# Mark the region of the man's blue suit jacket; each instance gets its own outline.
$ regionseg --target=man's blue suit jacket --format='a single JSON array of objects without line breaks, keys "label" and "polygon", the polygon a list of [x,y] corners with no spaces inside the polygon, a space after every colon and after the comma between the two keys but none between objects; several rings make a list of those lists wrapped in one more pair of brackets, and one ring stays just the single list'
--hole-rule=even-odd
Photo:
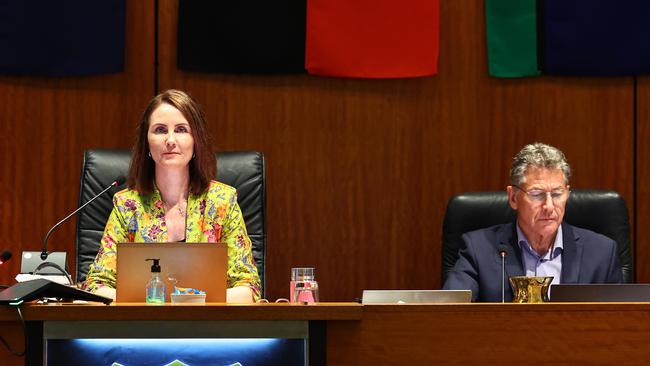
[{"label": "man's blue suit jacket", "polygon": [[[501,258],[497,250],[500,244],[506,245],[508,250],[505,262],[505,301],[512,301],[513,293],[507,279],[511,276],[525,276],[521,250],[517,242],[516,223],[509,223],[478,230],[463,234],[464,245],[459,252],[459,259],[449,273],[442,289],[472,289],[472,301],[493,302],[501,302]],[[616,244],[612,239],[594,232],[562,223],[563,241],[562,266],[560,283],[567,284],[586,283],[622,283],[622,272],[618,258]]]}]

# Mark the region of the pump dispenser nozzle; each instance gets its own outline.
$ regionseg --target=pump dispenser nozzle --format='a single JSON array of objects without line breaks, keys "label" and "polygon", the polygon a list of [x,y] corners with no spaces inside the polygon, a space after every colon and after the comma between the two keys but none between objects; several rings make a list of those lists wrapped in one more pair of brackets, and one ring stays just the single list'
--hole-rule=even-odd
[{"label": "pump dispenser nozzle", "polygon": [[153,263],[151,267],[151,273],[156,272],[160,273],[161,272],[161,268],[159,264],[160,259],[158,258],[149,258],[144,261],[153,261]]}]

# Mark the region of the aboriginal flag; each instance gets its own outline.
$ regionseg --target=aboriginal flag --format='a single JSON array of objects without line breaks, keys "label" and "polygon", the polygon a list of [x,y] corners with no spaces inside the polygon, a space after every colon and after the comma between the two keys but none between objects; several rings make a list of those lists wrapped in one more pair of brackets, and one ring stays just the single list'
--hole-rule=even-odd
[{"label": "aboriginal flag", "polygon": [[182,70],[201,72],[245,73],[304,73],[306,0],[235,1],[209,0],[179,0],[177,67]]},{"label": "aboriginal flag", "polygon": [[439,32],[439,0],[309,0],[307,11],[306,67],[309,74],[327,76],[369,78],[398,78],[427,76],[436,74],[438,70]]}]

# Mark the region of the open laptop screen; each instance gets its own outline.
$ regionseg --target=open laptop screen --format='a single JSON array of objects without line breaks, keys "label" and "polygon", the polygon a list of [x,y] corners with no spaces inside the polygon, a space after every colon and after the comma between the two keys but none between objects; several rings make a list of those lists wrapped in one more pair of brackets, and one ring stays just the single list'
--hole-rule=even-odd
[{"label": "open laptop screen", "polygon": [[[56,264],[63,269],[67,270],[66,258],[67,254],[66,252],[53,252],[49,253],[47,259],[43,261],[40,257],[41,253],[40,251],[25,251],[22,253],[21,264],[21,268],[20,273],[25,274],[32,274],[38,266],[45,262],[51,262]],[[60,271],[53,267],[44,267],[37,273],[41,275],[63,275]]]},{"label": "open laptop screen", "polygon": [[117,269],[116,302],[144,302],[146,295],[146,287],[151,278],[151,271],[152,261],[145,261],[149,258],[160,258],[161,276],[167,285],[166,292],[166,302],[170,302],[170,295],[173,291],[173,285],[167,279],[174,278],[178,287],[190,287],[206,292],[206,302],[226,302],[227,247],[223,244],[211,243],[117,243]]},{"label": "open laptop screen", "polygon": [[415,303],[464,303],[471,302],[471,290],[363,290],[362,304]]},{"label": "open laptop screen", "polygon": [[559,284],[551,286],[550,293],[550,301],[553,302],[650,302],[650,284]]}]

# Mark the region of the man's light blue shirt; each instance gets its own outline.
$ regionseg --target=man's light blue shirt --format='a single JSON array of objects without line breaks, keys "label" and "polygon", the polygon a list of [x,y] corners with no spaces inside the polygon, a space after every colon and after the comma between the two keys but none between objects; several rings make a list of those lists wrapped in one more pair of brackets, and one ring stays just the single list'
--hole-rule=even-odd
[{"label": "man's light blue shirt", "polygon": [[518,243],[521,249],[523,265],[525,270],[526,276],[553,276],[552,284],[559,284],[561,279],[563,243],[562,234],[562,226],[560,225],[556,234],[555,240],[550,250],[545,255],[541,256],[532,248],[523,232],[517,223],[517,229]]}]

